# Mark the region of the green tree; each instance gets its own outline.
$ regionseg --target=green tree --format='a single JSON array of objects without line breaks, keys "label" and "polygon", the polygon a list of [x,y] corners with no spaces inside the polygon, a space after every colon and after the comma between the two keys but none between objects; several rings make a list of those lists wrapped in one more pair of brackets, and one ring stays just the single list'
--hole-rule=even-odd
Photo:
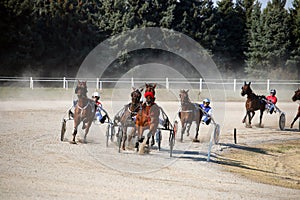
[{"label": "green tree", "polygon": [[292,73],[293,75],[297,74],[297,77],[294,77],[299,80],[300,78],[300,1],[298,0],[294,0],[293,5],[294,6],[290,9],[291,29],[291,44],[290,53],[291,55],[287,63],[288,67]]}]

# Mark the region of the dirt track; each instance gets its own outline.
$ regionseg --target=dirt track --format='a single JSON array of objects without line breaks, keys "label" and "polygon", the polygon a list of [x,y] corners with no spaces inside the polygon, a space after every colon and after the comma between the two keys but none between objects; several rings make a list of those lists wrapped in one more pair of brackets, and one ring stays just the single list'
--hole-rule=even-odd
[{"label": "dirt track", "polygon": [[[278,143],[291,140],[300,141],[300,133],[294,130],[280,131],[278,127],[278,114],[264,116],[264,128],[258,128],[246,129],[241,122],[244,112],[244,103],[225,103],[225,121],[221,125],[220,145],[214,145],[210,163],[206,161],[207,148],[209,137],[209,128],[202,126],[201,144],[192,144],[186,135],[183,143],[176,142],[174,157],[169,159],[168,145],[164,142],[162,151],[152,150],[149,155],[138,155],[131,151],[126,151],[119,154],[114,143],[110,143],[108,148],[105,147],[105,140],[104,136],[105,126],[93,125],[88,136],[88,144],[73,145],[68,142],[60,142],[60,129],[62,117],[70,102],[64,101],[49,101],[21,102],[5,101],[0,104],[1,128],[0,143],[1,155],[0,199],[189,199],[300,199],[300,190],[280,187],[256,182],[226,171],[222,166],[227,165],[217,160],[216,156],[233,148],[233,128],[237,128],[238,136],[238,146],[248,146],[269,143]],[[286,113],[288,125],[294,116],[298,105],[294,103],[285,103],[277,105]],[[170,117],[174,116],[178,108],[178,103],[162,102],[160,104]],[[67,140],[71,139],[72,122],[70,121],[66,135]],[[109,102],[103,102],[109,114],[111,110]],[[253,121],[255,125],[258,121],[257,114]],[[299,180],[299,173],[294,178]]]}]

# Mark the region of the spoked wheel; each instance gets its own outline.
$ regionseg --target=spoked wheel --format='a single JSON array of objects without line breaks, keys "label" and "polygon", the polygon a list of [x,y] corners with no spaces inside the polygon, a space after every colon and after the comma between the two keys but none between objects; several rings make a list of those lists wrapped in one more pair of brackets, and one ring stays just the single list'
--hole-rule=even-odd
[{"label": "spoked wheel", "polygon": [[280,116],[279,120],[279,124],[280,130],[284,130],[285,125],[286,121],[285,113],[281,113]]},{"label": "spoked wheel", "polygon": [[119,127],[118,132],[117,140],[118,146],[118,152],[120,153],[121,152],[121,148],[123,135],[123,129]]},{"label": "spoked wheel", "polygon": [[64,139],[64,137],[66,130],[66,121],[64,118],[62,122],[61,133],[61,141],[65,140]]},{"label": "spoked wheel", "polygon": [[161,142],[162,138],[161,134],[161,130],[158,130],[156,133],[156,141],[158,145],[158,149],[160,152],[161,146]]},{"label": "spoked wheel", "polygon": [[216,124],[214,130],[214,143],[217,144],[219,143],[220,127],[220,125],[218,124]]},{"label": "spoked wheel", "polygon": [[170,148],[170,157],[172,157],[173,149],[173,148],[175,144],[175,135],[173,130],[170,130],[169,142]]}]

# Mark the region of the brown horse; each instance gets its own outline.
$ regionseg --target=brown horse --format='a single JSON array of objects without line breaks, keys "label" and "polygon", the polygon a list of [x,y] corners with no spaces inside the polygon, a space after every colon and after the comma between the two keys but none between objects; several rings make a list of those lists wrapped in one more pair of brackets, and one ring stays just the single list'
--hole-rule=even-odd
[{"label": "brown horse", "polygon": [[127,138],[127,131],[128,127],[132,127],[133,128],[130,134],[129,133],[128,143],[130,143],[131,139],[135,136],[136,130],[134,119],[136,115],[141,108],[141,104],[142,105],[140,101],[142,94],[140,93],[144,90],[142,89],[144,88],[140,89],[133,88],[133,90],[131,94],[131,103],[128,104],[124,106],[124,108],[120,114],[115,117],[115,121],[119,121],[120,122],[122,126],[121,127],[123,132],[122,143],[122,149],[125,150],[125,145]]},{"label": "brown horse", "polygon": [[83,124],[82,129],[85,129],[84,141],[86,144],[86,138],[95,115],[95,105],[92,100],[87,97],[87,88],[86,81],[82,82],[78,81],[78,82],[77,86],[75,90],[75,94],[77,94],[78,99],[74,112],[74,125],[73,138],[72,143],[76,145],[75,139],[77,132],[78,125],[82,122]]},{"label": "brown horse", "polygon": [[180,94],[179,94],[181,106],[181,110],[179,112],[179,116],[181,123],[182,128],[181,133],[181,142],[183,139],[183,135],[187,130],[187,136],[189,136],[189,133],[192,122],[196,122],[196,131],[195,138],[192,140],[195,142],[200,142],[198,139],[198,135],[200,123],[201,123],[201,119],[203,115],[202,111],[197,104],[192,103],[189,98],[188,93],[189,90],[180,90]]},{"label": "brown horse", "polygon": [[152,139],[151,146],[155,145],[154,144],[154,136],[156,132],[159,123],[159,119],[160,111],[159,106],[154,102],[155,100],[155,90],[156,84],[145,84],[146,86],[145,95],[144,93],[145,98],[146,98],[144,103],[142,104],[141,108],[137,114],[136,119],[136,126],[138,134],[138,142],[136,143],[136,147],[138,150],[139,146],[139,142],[143,142],[143,137],[142,137],[144,130],[149,129],[149,133],[147,136],[146,144],[148,147],[150,138],[152,135]]},{"label": "brown horse", "polygon": [[[297,89],[299,90],[296,90],[294,95],[293,95],[292,99],[294,102],[298,100],[300,100],[300,88]],[[291,128],[292,128],[295,122],[300,116],[300,106],[299,104],[298,111],[298,112],[296,116],[291,124]]]},{"label": "brown horse", "polygon": [[242,122],[244,123],[246,122],[246,118],[248,115],[249,125],[245,126],[251,128],[251,120],[253,119],[256,110],[260,110],[260,117],[259,126],[261,127],[263,113],[265,109],[266,103],[265,96],[259,96],[252,92],[252,90],[250,87],[251,82],[248,83],[244,82],[244,86],[240,89],[242,89],[241,94],[243,96],[247,95],[247,99],[245,104],[246,110],[246,114]]}]

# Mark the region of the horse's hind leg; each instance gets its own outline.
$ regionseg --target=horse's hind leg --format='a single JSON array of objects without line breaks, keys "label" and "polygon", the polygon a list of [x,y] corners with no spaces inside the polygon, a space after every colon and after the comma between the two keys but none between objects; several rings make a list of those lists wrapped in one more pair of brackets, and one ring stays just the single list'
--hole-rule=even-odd
[{"label": "horse's hind leg", "polygon": [[122,150],[125,150],[125,146],[127,138],[127,127],[124,127],[123,131],[123,135],[122,142],[123,143],[122,146]]},{"label": "horse's hind leg", "polygon": [[259,127],[262,127],[262,119],[264,110],[260,110],[260,118]]}]

